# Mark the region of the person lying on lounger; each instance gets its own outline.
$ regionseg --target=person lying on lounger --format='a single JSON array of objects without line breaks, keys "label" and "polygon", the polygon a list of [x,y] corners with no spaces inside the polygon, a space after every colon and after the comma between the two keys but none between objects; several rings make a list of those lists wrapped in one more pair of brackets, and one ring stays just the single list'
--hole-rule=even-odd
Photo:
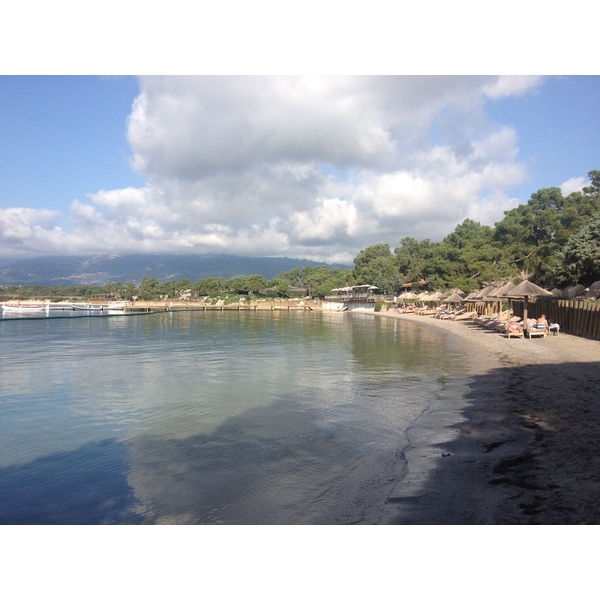
[{"label": "person lying on lounger", "polygon": [[505,331],[510,332],[522,332],[523,330],[521,323],[515,322],[509,322],[506,327]]}]

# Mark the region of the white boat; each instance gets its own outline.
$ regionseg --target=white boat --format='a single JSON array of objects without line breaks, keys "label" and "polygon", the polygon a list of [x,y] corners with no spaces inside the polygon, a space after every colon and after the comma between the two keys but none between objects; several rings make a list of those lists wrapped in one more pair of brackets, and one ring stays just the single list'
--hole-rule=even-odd
[{"label": "white boat", "polygon": [[49,312],[49,304],[38,304],[4,303],[2,306],[4,312],[25,313],[30,313]]},{"label": "white boat", "polygon": [[106,307],[104,306],[88,304],[82,305],[84,304],[72,304],[70,305],[72,310],[91,311],[101,311],[105,309]]},{"label": "white boat", "polygon": [[124,310],[126,306],[131,306],[132,304],[131,302],[127,301],[113,301],[108,303],[107,308],[109,310]]}]

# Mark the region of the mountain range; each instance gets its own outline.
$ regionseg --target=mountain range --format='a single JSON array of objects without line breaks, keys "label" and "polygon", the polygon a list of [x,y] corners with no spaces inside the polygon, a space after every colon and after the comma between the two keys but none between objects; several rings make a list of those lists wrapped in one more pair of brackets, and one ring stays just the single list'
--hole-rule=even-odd
[{"label": "mountain range", "polygon": [[163,254],[105,254],[92,256],[51,256],[14,260],[0,259],[0,285],[31,285],[52,286],[75,285],[101,285],[114,282],[132,282],[139,285],[144,276],[155,277],[161,282],[188,278],[192,282],[210,277],[220,277],[225,279],[256,274],[262,275],[267,280],[274,279],[280,272],[288,272],[294,268],[325,266],[333,268],[350,269],[351,265],[335,264],[283,257],[251,257],[221,254],[189,255]]}]

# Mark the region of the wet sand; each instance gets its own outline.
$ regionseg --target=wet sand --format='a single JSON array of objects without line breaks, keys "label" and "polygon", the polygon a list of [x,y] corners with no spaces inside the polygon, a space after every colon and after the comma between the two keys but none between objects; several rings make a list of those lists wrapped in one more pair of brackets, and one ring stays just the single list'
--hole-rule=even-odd
[{"label": "wet sand", "polygon": [[421,431],[415,431],[413,447],[407,452],[409,473],[396,487],[385,508],[381,524],[600,524],[600,455],[598,448],[600,429],[600,342],[562,333],[542,338],[506,338],[501,334],[477,327],[469,321],[456,322],[439,320],[425,316],[375,312],[376,318],[404,319],[447,332],[466,351],[468,376],[454,382],[464,389],[461,400],[436,407],[421,423]]}]

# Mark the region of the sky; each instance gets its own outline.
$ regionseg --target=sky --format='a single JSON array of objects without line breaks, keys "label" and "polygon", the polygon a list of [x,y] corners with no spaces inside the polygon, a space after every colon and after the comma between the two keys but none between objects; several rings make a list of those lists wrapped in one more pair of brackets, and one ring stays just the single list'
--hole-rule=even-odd
[{"label": "sky", "polygon": [[588,171],[600,168],[600,76],[216,76],[0,76],[0,257],[15,258],[53,254],[88,254],[142,252],[219,253],[292,257],[350,264],[360,250],[377,243],[389,243],[393,250],[405,236],[439,241],[467,217],[490,226],[540,188],[557,186],[567,194],[586,186]]}]

